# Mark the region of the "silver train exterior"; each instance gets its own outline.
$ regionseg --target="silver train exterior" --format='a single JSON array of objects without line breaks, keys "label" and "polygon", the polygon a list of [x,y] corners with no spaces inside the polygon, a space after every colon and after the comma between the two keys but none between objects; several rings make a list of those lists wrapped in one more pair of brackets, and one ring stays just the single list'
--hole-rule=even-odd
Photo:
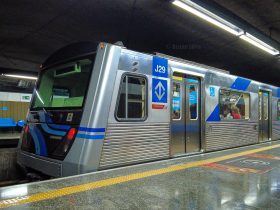
[{"label": "silver train exterior", "polygon": [[[29,128],[25,128],[18,147],[18,163],[23,167],[35,170],[54,177],[60,177],[90,172],[104,169],[179,156],[220,150],[254,144],[266,141],[277,140],[280,136],[280,123],[278,115],[280,93],[279,88],[269,85],[232,75],[226,71],[161,54],[147,54],[129,50],[124,47],[105,43],[100,43],[96,49],[92,49],[92,53],[96,55],[80,119],[75,125],[77,129],[73,142],[63,159],[50,158],[46,153],[42,154],[43,149],[23,150],[24,135],[39,126],[44,128],[39,131],[49,133],[46,138],[52,138],[51,141],[63,141],[64,136],[68,135],[71,123],[61,125],[38,119],[37,115],[47,115],[51,118],[55,112],[46,107],[35,111],[30,108],[27,124]],[[249,95],[249,106],[247,110],[249,118],[236,120],[222,120],[220,116],[220,91],[236,91]],[[191,120],[190,112],[186,111],[190,105],[190,89],[195,85],[197,92],[197,107],[196,116]],[[180,117],[172,118],[173,106],[180,107]],[[174,106],[174,88],[177,84],[180,98]],[[141,107],[140,115],[136,110],[136,117],[130,118],[130,108],[136,109]],[[63,111],[69,118],[77,113],[66,107]],[[263,106],[267,106],[267,115],[264,120],[260,115],[265,111]],[[139,92],[142,98],[133,99],[133,92]],[[119,100],[123,100],[124,107],[118,108]],[[264,94],[266,98],[266,105],[261,101]],[[36,96],[37,86],[32,98],[33,102]],[[136,83],[128,84],[129,80],[136,80]],[[56,133],[63,132],[57,139]],[[123,109],[120,115],[117,109]],[[37,148],[42,146],[35,142]],[[33,141],[34,133],[29,140]]]}]

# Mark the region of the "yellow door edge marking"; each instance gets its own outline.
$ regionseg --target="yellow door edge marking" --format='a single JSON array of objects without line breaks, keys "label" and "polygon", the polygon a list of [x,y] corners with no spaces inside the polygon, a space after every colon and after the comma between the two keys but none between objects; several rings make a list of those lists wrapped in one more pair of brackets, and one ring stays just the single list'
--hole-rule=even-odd
[{"label": "yellow door edge marking", "polygon": [[173,81],[174,80],[183,81],[183,78],[178,76],[172,76]]},{"label": "yellow door edge marking", "polygon": [[0,208],[5,208],[13,206],[31,203],[41,201],[52,199],[64,196],[82,192],[88,191],[90,190],[118,184],[141,179],[154,176],[182,170],[207,164],[221,161],[234,158],[241,156],[247,155],[253,153],[269,150],[280,147],[280,143],[276,145],[274,145],[260,148],[223,156],[192,162],[185,163],[158,169],[142,172],[127,175],[98,181],[73,186],[65,187],[45,192],[36,193],[31,195],[18,197],[0,201]]}]

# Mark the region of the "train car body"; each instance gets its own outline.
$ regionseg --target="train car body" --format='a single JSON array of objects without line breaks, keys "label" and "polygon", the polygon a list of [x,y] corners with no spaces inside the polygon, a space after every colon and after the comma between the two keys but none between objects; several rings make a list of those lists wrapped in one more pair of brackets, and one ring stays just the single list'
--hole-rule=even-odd
[{"label": "train car body", "polygon": [[76,51],[62,50],[50,58],[43,67],[37,86],[34,92],[26,125],[18,147],[18,162],[21,166],[35,170],[54,177],[61,177],[121,166],[185,155],[214,151],[242,146],[280,139],[279,102],[280,93],[279,88],[229,74],[228,72],[207,66],[161,54],[152,55],[133,51],[120,46],[110,44],[100,43],[97,48],[92,47],[80,52]]}]

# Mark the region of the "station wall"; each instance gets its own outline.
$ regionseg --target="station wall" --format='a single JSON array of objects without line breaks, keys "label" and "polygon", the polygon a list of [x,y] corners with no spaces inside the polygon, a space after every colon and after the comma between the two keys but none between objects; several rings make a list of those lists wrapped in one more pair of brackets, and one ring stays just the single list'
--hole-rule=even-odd
[{"label": "station wall", "polygon": [[16,121],[21,120],[25,120],[27,112],[31,98],[32,95],[28,93],[16,93],[4,92],[0,92],[0,118],[11,118]]}]

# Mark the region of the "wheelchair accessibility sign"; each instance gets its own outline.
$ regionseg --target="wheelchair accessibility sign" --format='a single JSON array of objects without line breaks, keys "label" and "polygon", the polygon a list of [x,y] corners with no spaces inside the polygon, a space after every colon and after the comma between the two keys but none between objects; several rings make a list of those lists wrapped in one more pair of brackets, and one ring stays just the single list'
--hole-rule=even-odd
[{"label": "wheelchair accessibility sign", "polygon": [[167,84],[167,80],[157,79],[153,78],[152,81],[152,102],[157,103],[167,103],[168,88]]}]

